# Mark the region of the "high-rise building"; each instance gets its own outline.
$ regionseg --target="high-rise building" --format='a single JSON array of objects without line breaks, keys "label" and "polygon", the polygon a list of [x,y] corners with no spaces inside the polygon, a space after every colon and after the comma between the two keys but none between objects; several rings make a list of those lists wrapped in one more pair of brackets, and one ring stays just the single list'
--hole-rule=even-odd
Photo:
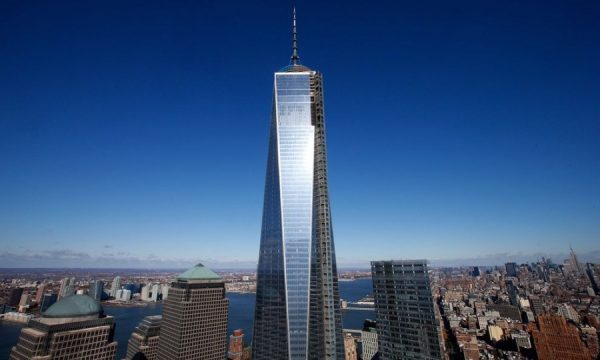
[{"label": "high-rise building", "polygon": [[427,263],[425,260],[411,260],[399,261],[375,261],[371,262],[379,349],[382,359],[429,360],[437,360],[442,359],[442,352],[439,337],[438,323],[436,319]]},{"label": "high-rise building", "polygon": [[528,325],[533,338],[538,360],[551,360],[555,359],[570,360],[586,360],[591,359],[591,355],[588,349],[581,340],[578,331],[576,327],[567,323],[564,317],[557,315],[543,315],[538,317],[538,323],[536,327],[532,322]]},{"label": "high-rise building", "polygon": [[37,287],[35,297],[35,302],[39,305],[45,292],[46,285],[44,284],[39,284]]},{"label": "high-rise building", "polygon": [[376,321],[368,319],[364,323],[363,328],[361,332],[362,354],[362,360],[371,360],[375,355],[378,351],[378,339],[376,327]]},{"label": "high-rise building", "polygon": [[252,350],[254,360],[273,359],[343,359],[344,353],[338,283],[328,190],[324,115],[323,104],[323,81],[321,73],[300,64],[296,38],[296,22],[294,9],[291,64],[274,73],[274,91],[258,269],[256,303]]},{"label": "high-rise building", "polygon": [[152,286],[152,284],[147,284],[142,287],[140,295],[140,299],[143,301],[149,301],[150,299],[150,290]]},{"label": "high-rise building", "polygon": [[158,284],[154,284],[151,289],[151,301],[156,302],[158,301],[159,290],[159,286]]},{"label": "high-rise building", "polygon": [[6,303],[10,306],[18,306],[20,302],[21,298],[23,294],[23,288],[12,288],[10,292],[8,298],[8,303]]},{"label": "high-rise building", "polygon": [[41,359],[48,360],[77,360],[81,359],[94,360],[113,360],[116,354],[117,344],[113,339],[115,323],[113,318],[109,316],[104,316],[102,308],[98,302],[86,295],[74,295],[64,298],[54,304],[43,313],[42,317],[30,320],[28,326],[22,330],[17,344],[12,349],[9,360]]},{"label": "high-rise building", "polygon": [[93,298],[98,301],[102,301],[102,296],[104,289],[104,282],[100,280],[96,280],[91,283],[90,282],[89,291],[89,295]]},{"label": "high-rise building", "polygon": [[516,277],[517,275],[517,264],[513,262],[510,262],[505,264],[506,273],[508,277]]},{"label": "high-rise building", "polygon": [[63,278],[60,283],[60,288],[58,293],[58,297],[61,298],[62,298],[64,293],[65,293],[65,289],[69,284],[70,283],[70,279],[68,278]]},{"label": "high-rise building", "polygon": [[167,299],[168,296],[169,286],[168,284],[162,284],[161,286],[161,290],[160,290],[162,298],[163,301]]},{"label": "high-rise building", "polygon": [[572,247],[570,249],[570,263],[572,268],[571,270],[579,275],[583,275],[584,274],[584,270],[582,265],[579,261],[577,256]]},{"label": "high-rise building", "polygon": [[57,294],[49,293],[43,295],[40,306],[40,312],[44,312],[57,301],[58,297]]},{"label": "high-rise building", "polygon": [[179,275],[170,288],[169,295],[163,306],[163,314],[158,349],[158,359],[181,360],[187,359],[220,360],[225,359],[228,312],[228,300],[225,296],[225,288],[224,281],[216,274],[201,264],[194,267]]},{"label": "high-rise building", "polygon": [[131,290],[127,289],[122,289],[121,294],[121,295],[120,299],[123,301],[130,301],[132,297],[132,293]]},{"label": "high-rise building", "polygon": [[110,295],[113,297],[117,298],[116,294],[117,292],[117,290],[121,289],[121,286],[122,280],[120,276],[116,276],[113,280],[112,284],[111,285]]},{"label": "high-rise building", "polygon": [[126,360],[132,360],[135,356],[142,357],[138,354],[142,354],[146,360],[157,360],[158,344],[162,319],[162,315],[146,316],[134,330],[128,342],[127,354],[126,355]]}]

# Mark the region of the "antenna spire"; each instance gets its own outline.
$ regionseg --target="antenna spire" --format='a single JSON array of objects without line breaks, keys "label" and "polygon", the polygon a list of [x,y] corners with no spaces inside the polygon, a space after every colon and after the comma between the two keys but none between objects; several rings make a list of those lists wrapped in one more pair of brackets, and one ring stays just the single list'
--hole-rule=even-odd
[{"label": "antenna spire", "polygon": [[291,60],[292,64],[297,65],[299,62],[298,47],[297,42],[297,38],[296,17],[296,13],[295,4],[293,7],[293,18],[292,39],[292,53]]}]

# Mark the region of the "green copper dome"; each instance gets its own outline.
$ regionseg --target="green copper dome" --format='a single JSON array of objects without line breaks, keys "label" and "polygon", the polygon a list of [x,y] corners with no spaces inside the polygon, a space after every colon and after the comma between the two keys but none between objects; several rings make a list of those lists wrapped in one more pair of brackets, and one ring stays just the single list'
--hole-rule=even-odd
[{"label": "green copper dome", "polygon": [[189,269],[177,277],[177,280],[182,281],[207,280],[221,280],[221,277],[215,273],[211,270],[205,267],[203,264],[199,263],[194,267]]},{"label": "green copper dome", "polygon": [[43,317],[48,318],[62,318],[81,317],[101,314],[103,311],[102,307],[98,301],[87,295],[72,295],[62,299],[51,306],[42,314]]}]

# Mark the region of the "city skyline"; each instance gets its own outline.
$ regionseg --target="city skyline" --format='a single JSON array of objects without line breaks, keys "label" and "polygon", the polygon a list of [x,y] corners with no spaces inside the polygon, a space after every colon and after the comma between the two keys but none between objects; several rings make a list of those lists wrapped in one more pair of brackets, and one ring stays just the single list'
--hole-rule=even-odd
[{"label": "city skyline", "polygon": [[[565,8],[557,4],[394,4],[374,3],[368,7],[350,0],[344,8],[309,1],[298,5],[305,63],[317,63],[326,76],[325,100],[328,105],[330,180],[336,224],[337,253],[340,264],[365,264],[374,259],[425,257],[442,262],[477,258],[500,264],[515,257],[567,256],[570,243],[584,261],[586,252],[598,257],[600,178],[598,72],[600,32],[592,21],[600,11],[599,5],[589,1]],[[0,7],[1,30],[9,35],[1,44],[0,73],[6,84],[0,91],[0,164],[8,176],[0,176],[0,262],[8,267],[111,266],[118,263],[169,267],[180,262],[210,259],[223,264],[256,264],[269,118],[269,74],[288,53],[289,34],[272,29],[285,29],[290,7],[282,2],[258,9],[242,2],[236,5],[185,3],[168,7],[155,1],[143,8],[114,2],[83,5],[3,3]],[[186,247],[187,255],[166,244],[174,242]]]}]

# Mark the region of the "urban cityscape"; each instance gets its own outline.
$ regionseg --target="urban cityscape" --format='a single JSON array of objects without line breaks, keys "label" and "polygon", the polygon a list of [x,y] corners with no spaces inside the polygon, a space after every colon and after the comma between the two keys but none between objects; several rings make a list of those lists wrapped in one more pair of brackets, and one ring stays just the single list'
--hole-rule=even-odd
[{"label": "urban cityscape", "polygon": [[[487,224],[498,232],[480,239],[452,241],[452,237],[429,243],[430,228],[454,229],[457,237],[468,233],[456,228],[488,219],[477,213],[495,204],[477,205],[487,199],[474,200],[469,219],[445,228],[444,221],[419,227],[424,235],[408,240],[392,230],[418,221],[408,213],[425,211],[416,205],[402,216],[386,215],[391,206],[378,212],[382,226],[365,237],[359,224],[381,203],[391,202],[410,207],[411,196],[398,197],[384,185],[389,177],[412,175],[402,170],[388,170],[375,157],[361,168],[361,155],[348,150],[355,180],[337,178],[333,153],[343,127],[336,112],[342,109],[335,101],[346,93],[344,88],[329,85],[327,72],[319,70],[320,57],[300,57],[316,41],[328,42],[327,33],[304,40],[304,18],[319,17],[319,9],[341,14],[329,23],[332,27],[342,18],[375,10],[350,1],[346,9],[316,4],[269,4],[269,14],[285,14],[286,28],[269,31],[286,36],[289,61],[281,54],[269,54],[282,65],[267,76],[260,66],[260,85],[271,84],[252,100],[264,116],[261,167],[246,165],[243,154],[222,153],[230,140],[242,149],[256,132],[240,122],[210,126],[207,118],[198,119],[200,132],[214,132],[212,146],[223,142],[225,147],[197,156],[219,158],[196,173],[194,179],[216,176],[213,186],[189,184],[186,172],[196,158],[159,160],[169,146],[140,145],[125,137],[121,151],[96,164],[83,155],[77,161],[91,168],[109,166],[138,146],[154,154],[151,160],[137,158],[123,166],[141,171],[119,197],[131,197],[106,208],[106,216],[91,210],[113,191],[78,197],[67,191],[83,182],[75,172],[68,184],[47,184],[48,200],[39,199],[39,207],[54,206],[46,216],[55,220],[68,213],[77,231],[60,233],[59,225],[37,225],[39,213],[13,205],[22,200],[26,204],[34,195],[7,190],[8,206],[0,206],[0,260],[0,358],[12,360],[100,359],[105,360],[284,360],[375,360],[380,359],[435,360],[600,360],[600,260],[597,255],[600,219],[598,200],[600,142],[600,110],[596,97],[577,99],[593,118],[573,121],[581,140],[564,128],[552,136],[573,137],[561,144],[576,153],[578,143],[586,157],[576,164],[564,159],[569,173],[556,182],[569,188],[538,208],[537,219],[510,215]],[[160,20],[149,27],[178,28],[194,38],[197,31],[207,43],[226,43],[227,33],[213,30],[212,16],[239,16],[224,5],[178,4],[173,23],[168,3],[149,2],[140,13]],[[241,77],[219,77],[211,70],[201,76],[208,84],[226,82],[227,94],[217,90],[203,106],[215,105],[211,111],[228,113],[248,90]],[[63,16],[85,28],[85,20],[100,21],[105,15],[115,19],[140,10],[127,3],[120,11],[97,14],[85,5],[61,5],[45,9],[53,16]],[[260,195],[248,209],[254,217],[240,219],[242,198],[230,199],[228,191],[245,180],[242,171],[261,172]],[[337,214],[360,214],[337,204],[336,186],[377,198],[372,209],[338,225]],[[179,187],[186,188],[175,209],[198,206],[225,218],[202,220],[165,210],[152,219],[143,206],[170,207]],[[547,170],[514,170],[521,182],[535,182],[529,191],[548,196],[557,185],[544,180]],[[17,4],[4,4],[10,26],[18,28],[21,16],[31,26],[42,14]],[[127,234],[113,242],[90,235],[98,221],[114,232],[128,233],[128,223],[138,221],[144,236]],[[600,7],[584,1],[568,14],[579,20],[572,29],[586,30],[592,14],[600,14]],[[432,175],[434,180],[415,180],[426,188],[438,181],[448,192],[467,197],[466,185],[452,183],[447,174]],[[109,169],[102,177],[89,177],[83,193],[114,183],[110,178],[122,176]],[[235,39],[245,38],[239,52],[254,41],[272,42],[281,35],[251,40],[236,22],[230,30]],[[18,159],[6,163],[16,183],[30,181],[19,172],[31,165]],[[498,205],[517,194],[518,183],[512,183],[509,192],[500,183],[494,198]],[[232,242],[241,223],[249,223],[261,233]],[[79,148],[111,155],[111,145],[102,150],[85,136],[77,140]],[[388,20],[395,25],[398,9],[406,10],[406,20],[424,8],[398,4]],[[165,94],[151,101],[180,104],[168,111],[184,113],[180,97]],[[380,93],[380,105],[401,112],[405,105]],[[198,222],[212,232],[196,240],[187,223]],[[379,142],[356,132],[352,141],[367,149]],[[146,31],[133,30],[138,41],[120,49],[145,48]],[[383,189],[361,177],[376,165]],[[195,69],[198,54],[179,61],[176,69]],[[152,167],[166,183],[155,186],[143,165]],[[154,135],[139,131],[139,137],[156,136],[173,130],[161,122]],[[323,66],[335,73],[334,59],[341,55],[332,50]],[[73,200],[91,214],[62,210]],[[101,98],[91,96],[83,108],[92,112]],[[545,239],[540,229],[568,227]],[[562,160],[539,152],[549,168]],[[507,251],[488,256],[471,251],[486,248]],[[129,217],[110,218],[131,205],[135,210]],[[33,147],[45,133],[39,129],[29,134]],[[45,165],[49,170],[62,167],[60,155]],[[220,50],[203,54],[218,66]],[[430,211],[432,217],[460,218],[460,211],[445,215]],[[258,66],[249,60],[235,64],[250,71]],[[507,181],[511,177],[499,171],[493,183]],[[117,21],[114,29],[104,29],[101,36],[122,31]],[[600,58],[582,39],[581,50]],[[188,27],[200,13],[206,24]],[[443,208],[433,192],[426,201]],[[147,71],[154,59],[135,63]],[[538,11],[537,5],[525,10],[506,5],[510,11]],[[597,65],[586,76],[599,81]],[[119,129],[108,130],[109,143],[115,140]],[[459,4],[461,16],[470,17],[466,4]],[[254,6],[240,4],[238,8],[257,14]],[[355,229],[358,235],[354,243],[344,239]],[[0,129],[18,132],[14,121]],[[169,144],[174,147],[188,141],[177,137]],[[392,157],[413,156],[408,152],[380,155]],[[389,239],[377,241],[387,229],[392,229]],[[432,12],[443,17],[456,8]],[[397,133],[403,126],[396,124],[386,131]],[[356,69],[348,78],[359,79],[361,69]],[[468,161],[487,163],[479,154]],[[110,87],[117,94],[129,84]],[[48,240],[30,244],[28,237]],[[216,97],[231,101],[225,105],[216,102]],[[61,100],[69,114],[69,99]],[[480,8],[489,17],[493,8]],[[366,123],[371,114],[357,116]],[[78,132],[67,130],[64,140]],[[410,71],[399,65],[393,72]],[[79,36],[69,29],[67,38]],[[600,37],[598,28],[589,37]],[[143,20],[130,26],[146,26]],[[67,75],[61,87],[70,85]],[[318,19],[305,22],[318,26]],[[207,193],[201,198],[190,193]]]}]

